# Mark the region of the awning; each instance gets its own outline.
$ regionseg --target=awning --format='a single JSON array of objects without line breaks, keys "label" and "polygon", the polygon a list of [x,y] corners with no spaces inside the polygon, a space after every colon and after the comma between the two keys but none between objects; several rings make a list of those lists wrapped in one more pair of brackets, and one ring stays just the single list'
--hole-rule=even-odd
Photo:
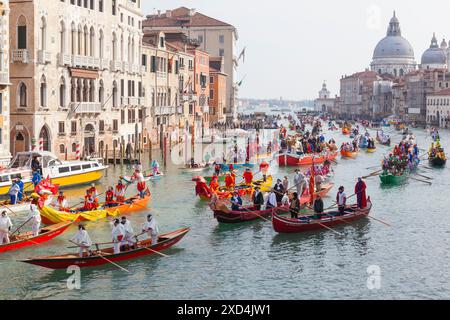
[{"label": "awning", "polygon": [[88,79],[95,79],[99,78],[99,74],[98,71],[93,70],[79,69],[74,68],[70,68],[71,75],[72,77]]}]

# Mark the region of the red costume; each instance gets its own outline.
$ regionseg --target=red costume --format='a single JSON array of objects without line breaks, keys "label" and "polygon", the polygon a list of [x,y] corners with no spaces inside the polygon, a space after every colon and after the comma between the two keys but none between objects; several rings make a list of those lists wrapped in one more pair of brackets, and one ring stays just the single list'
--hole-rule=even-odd
[{"label": "red costume", "polygon": [[214,176],[211,181],[209,186],[211,190],[216,191],[219,189],[218,177],[216,176]]},{"label": "red costume", "polygon": [[234,185],[234,180],[232,176],[231,175],[227,175],[225,178],[225,183],[227,188],[232,188]]},{"label": "red costume", "polygon": [[114,192],[111,190],[109,190],[106,192],[105,199],[106,204],[109,204],[114,203]]},{"label": "red costume", "polygon": [[367,207],[367,203],[366,190],[367,187],[364,181],[361,180],[360,182],[359,180],[355,187],[355,194],[357,195],[357,199],[358,207],[362,209]]},{"label": "red costume", "polygon": [[203,181],[197,181],[196,186],[196,195],[204,195],[208,197],[211,197],[211,191],[208,187],[206,183]]},{"label": "red costume", "polygon": [[253,173],[250,171],[245,171],[243,175],[243,177],[247,185],[250,185],[253,181]]}]

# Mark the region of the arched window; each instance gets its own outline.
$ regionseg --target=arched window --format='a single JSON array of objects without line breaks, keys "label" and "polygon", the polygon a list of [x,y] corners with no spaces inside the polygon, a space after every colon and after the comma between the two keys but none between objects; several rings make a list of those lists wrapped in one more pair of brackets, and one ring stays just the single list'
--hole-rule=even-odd
[{"label": "arched window", "polygon": [[40,82],[40,106],[42,107],[46,107],[47,105],[47,85],[45,76],[42,76]]},{"label": "arched window", "polygon": [[121,36],[120,44],[120,48],[121,60],[124,61],[125,61],[125,54],[124,50],[125,50],[123,34]]},{"label": "arched window", "polygon": [[17,49],[27,49],[27,23],[26,19],[23,15],[19,17],[17,27]]},{"label": "arched window", "polygon": [[99,85],[99,91],[98,95],[100,104],[103,106],[104,102],[104,85],[102,80],[100,80]]},{"label": "arched window", "polygon": [[76,147],[76,143],[73,143],[71,149],[73,154],[74,153],[75,153],[77,148]]},{"label": "arched window", "polygon": [[45,151],[51,151],[50,148],[50,135],[47,126],[43,126],[41,130],[39,136],[39,137],[43,142],[42,147],[44,152]]},{"label": "arched window", "polygon": [[62,154],[66,153],[65,152],[65,145],[64,144],[60,144],[59,148],[59,152]]},{"label": "arched window", "polygon": [[129,60],[131,60],[131,63],[134,64],[135,62],[135,43],[134,39],[132,39],[131,52],[131,56]]},{"label": "arched window", "polygon": [[400,76],[403,76],[404,74],[404,70],[402,69],[400,69]]},{"label": "arched window", "polygon": [[91,27],[90,32],[90,55],[91,57],[95,57],[95,34],[94,29],[95,28]]},{"label": "arched window", "polygon": [[118,92],[117,83],[115,80],[113,83],[113,87],[112,91],[113,89],[112,97],[113,103],[113,107],[116,108],[118,107]]},{"label": "arched window", "polygon": [[103,49],[104,37],[103,32],[104,31],[100,30],[99,41],[99,46],[98,50],[99,54],[99,58],[101,58],[102,59],[104,54]]},{"label": "arched window", "polygon": [[77,44],[78,48],[77,53],[78,55],[82,55],[83,38],[83,31],[81,25],[79,25],[78,30],[78,42]]},{"label": "arched window", "polygon": [[90,38],[87,26],[84,26],[83,32],[84,36],[84,41],[83,45],[84,49],[83,54],[84,56],[88,56],[89,54],[89,38]]},{"label": "arched window", "polygon": [[115,32],[113,33],[112,42],[112,60],[115,61],[117,60],[117,37]]},{"label": "arched window", "polygon": [[26,86],[22,81],[19,85],[18,95],[19,105],[21,107],[27,107],[27,88]]},{"label": "arched window", "polygon": [[90,80],[89,91],[89,102],[95,102],[95,83],[93,79]]},{"label": "arched window", "polygon": [[59,94],[60,106],[61,108],[65,108],[66,106],[66,86],[64,77],[61,77],[60,81]]},{"label": "arched window", "polygon": [[47,34],[47,26],[46,22],[45,17],[43,17],[41,18],[40,27],[40,50],[46,50]]},{"label": "arched window", "polygon": [[63,54],[66,52],[66,34],[65,25],[63,21],[61,21],[60,26],[60,53]]},{"label": "arched window", "polygon": [[76,55],[77,53],[77,32],[76,27],[74,23],[72,23],[71,28],[71,51],[72,55]]}]

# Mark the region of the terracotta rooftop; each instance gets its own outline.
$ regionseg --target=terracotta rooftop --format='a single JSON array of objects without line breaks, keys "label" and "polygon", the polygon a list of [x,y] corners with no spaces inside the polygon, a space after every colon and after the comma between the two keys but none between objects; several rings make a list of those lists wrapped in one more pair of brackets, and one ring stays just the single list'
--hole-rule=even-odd
[{"label": "terracotta rooftop", "polygon": [[232,25],[210,17],[195,11],[195,9],[190,9],[186,7],[181,7],[174,10],[169,10],[159,15],[148,15],[146,20],[143,21],[143,27],[183,27],[208,27],[223,26],[232,27]]},{"label": "terracotta rooftop", "polygon": [[445,89],[428,95],[434,96],[449,95],[450,95],[450,88],[449,88],[447,89]]}]

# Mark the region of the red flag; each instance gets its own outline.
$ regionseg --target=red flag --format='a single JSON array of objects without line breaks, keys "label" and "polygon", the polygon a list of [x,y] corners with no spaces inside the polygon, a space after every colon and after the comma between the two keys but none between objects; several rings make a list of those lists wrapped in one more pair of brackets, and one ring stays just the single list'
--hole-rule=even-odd
[{"label": "red flag", "polygon": [[35,188],[35,192],[40,195],[49,191],[50,192],[54,195],[58,194],[59,185],[55,185],[51,183],[51,180],[49,176],[47,176],[47,178],[41,181]]}]

